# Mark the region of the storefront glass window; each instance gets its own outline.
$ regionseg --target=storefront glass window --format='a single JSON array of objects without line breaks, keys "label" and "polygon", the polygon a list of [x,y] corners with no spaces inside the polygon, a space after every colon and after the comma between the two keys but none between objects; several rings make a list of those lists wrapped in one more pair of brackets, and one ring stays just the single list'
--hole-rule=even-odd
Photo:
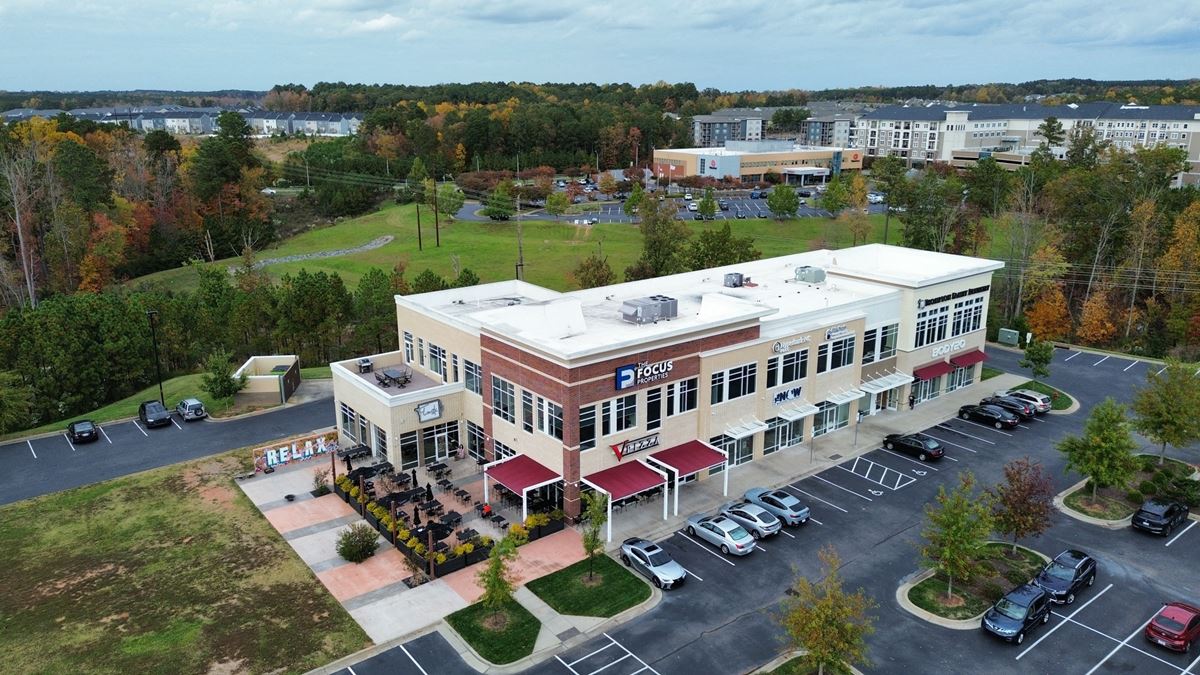
[{"label": "storefront glass window", "polygon": [[468,360],[464,360],[464,376],[466,389],[477,394],[481,394],[482,386],[482,380],[480,366]]},{"label": "storefront glass window", "polygon": [[583,450],[594,448],[596,444],[596,407],[592,404],[591,406],[581,407],[579,414],[579,433],[580,449]]},{"label": "storefront glass window", "polygon": [[400,465],[401,469],[409,469],[419,466],[419,439],[416,431],[403,434],[399,437]]},{"label": "storefront glass window", "polygon": [[648,430],[653,430],[661,427],[662,411],[662,388],[655,388],[647,391],[647,422],[646,426]]},{"label": "storefront glass window", "polygon": [[358,440],[357,434],[356,415],[355,410],[344,403],[340,404],[341,424],[342,432],[348,437],[354,440]]},{"label": "storefront glass window", "polygon": [[485,460],[485,435],[483,429],[474,423],[466,421],[467,449],[470,456],[478,462]]},{"label": "storefront glass window", "polygon": [[797,445],[803,441],[803,419],[791,421],[781,418],[773,418],[767,421],[768,429],[764,431],[764,455],[773,453],[781,449]]}]

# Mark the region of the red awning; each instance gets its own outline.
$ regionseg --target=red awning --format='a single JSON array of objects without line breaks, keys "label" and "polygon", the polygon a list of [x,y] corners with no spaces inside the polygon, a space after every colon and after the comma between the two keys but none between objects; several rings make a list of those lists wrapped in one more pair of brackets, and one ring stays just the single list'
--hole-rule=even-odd
[{"label": "red awning", "polygon": [[685,476],[693,474],[699,471],[722,465],[727,461],[725,455],[711,446],[698,440],[694,440],[686,443],[653,453],[650,458],[673,469],[680,476]]},{"label": "red awning", "polygon": [[986,354],[978,348],[976,348],[962,354],[955,356],[950,359],[951,363],[958,367],[965,367],[972,366],[983,361],[987,358]]},{"label": "red awning", "polygon": [[562,478],[558,474],[525,455],[518,455],[486,469],[486,475],[518,495],[522,494],[528,489],[552,483]]},{"label": "red awning", "polygon": [[951,372],[953,368],[950,364],[944,361],[937,361],[922,367],[914,369],[913,374],[918,380],[928,380]]},{"label": "red awning", "polygon": [[663,475],[651,469],[639,461],[623,463],[586,476],[583,480],[594,487],[608,493],[613,502],[665,484],[666,479]]}]

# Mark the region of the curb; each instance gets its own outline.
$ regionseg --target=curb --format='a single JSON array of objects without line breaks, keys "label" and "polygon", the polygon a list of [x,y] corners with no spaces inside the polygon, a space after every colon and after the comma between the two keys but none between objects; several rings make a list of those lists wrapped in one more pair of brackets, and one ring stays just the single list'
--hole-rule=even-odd
[{"label": "curb", "polygon": [[[768,674],[792,659],[803,656],[807,654],[807,650],[803,649],[793,649],[785,652],[779,655],[763,666],[755,670],[751,671],[751,675]],[[854,675],[864,675],[861,671],[852,665],[843,663],[842,665]]]},{"label": "curb", "polygon": [[1132,518],[1132,513],[1127,517],[1117,520],[1102,519],[1090,516],[1075,510],[1065,504],[1065,497],[1087,485],[1089,479],[1085,478],[1063,491],[1055,495],[1053,502],[1055,507],[1061,512],[1070,517],[1083,522],[1113,530],[1123,529],[1130,526]]},{"label": "curb", "polygon": [[[896,599],[901,608],[919,618],[930,623],[954,630],[974,630],[979,628],[981,619],[987,610],[975,616],[965,619],[948,619],[934,614],[915,605],[908,597],[909,591],[919,583],[935,575],[936,570],[928,569],[905,577],[896,592]],[[1018,548],[1034,553],[1048,563],[1051,559],[1037,550],[1018,544]],[[1002,544],[1006,546],[1011,546],[1011,542],[1002,542],[994,540],[988,540],[984,544]]]}]

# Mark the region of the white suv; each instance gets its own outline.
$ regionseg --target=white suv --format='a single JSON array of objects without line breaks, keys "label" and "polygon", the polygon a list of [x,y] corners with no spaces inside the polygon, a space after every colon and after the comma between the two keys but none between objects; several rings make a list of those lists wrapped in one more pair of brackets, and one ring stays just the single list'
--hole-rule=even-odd
[{"label": "white suv", "polygon": [[1051,410],[1052,404],[1051,399],[1042,393],[1026,389],[1021,389],[1012,391],[1004,390],[995,392],[995,396],[1006,396],[1018,399],[1032,405],[1038,414],[1043,414]]},{"label": "white suv", "polygon": [[207,413],[202,402],[194,398],[187,398],[180,401],[176,407],[176,412],[183,420],[188,421],[206,418]]}]

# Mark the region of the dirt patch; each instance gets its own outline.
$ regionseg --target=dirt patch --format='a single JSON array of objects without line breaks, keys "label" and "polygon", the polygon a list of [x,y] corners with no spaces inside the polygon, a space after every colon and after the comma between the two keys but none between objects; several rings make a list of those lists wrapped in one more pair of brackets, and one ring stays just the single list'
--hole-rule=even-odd
[{"label": "dirt patch", "polygon": [[249,672],[245,667],[245,659],[239,659],[235,660],[228,659],[213,663],[211,663],[205,675],[236,675],[240,673]]},{"label": "dirt patch", "polygon": [[503,632],[507,627],[509,622],[509,618],[506,612],[499,612],[497,613],[489,614],[481,620],[481,626],[487,630],[494,632]]},{"label": "dirt patch", "polygon": [[582,575],[579,579],[579,583],[583,586],[593,588],[600,586],[604,583],[604,578],[602,574],[597,573],[590,576],[586,575]]},{"label": "dirt patch", "polygon": [[126,572],[123,566],[119,567],[111,562],[96,567],[90,568],[78,573],[74,570],[60,578],[42,583],[36,586],[33,591],[33,595],[37,598],[52,598],[68,593],[97,579],[109,576],[118,576]]},{"label": "dirt patch", "polygon": [[947,596],[943,594],[938,594],[937,599],[938,603],[947,608],[954,608],[963,606],[965,603],[965,599],[958,595],[953,595]]}]

